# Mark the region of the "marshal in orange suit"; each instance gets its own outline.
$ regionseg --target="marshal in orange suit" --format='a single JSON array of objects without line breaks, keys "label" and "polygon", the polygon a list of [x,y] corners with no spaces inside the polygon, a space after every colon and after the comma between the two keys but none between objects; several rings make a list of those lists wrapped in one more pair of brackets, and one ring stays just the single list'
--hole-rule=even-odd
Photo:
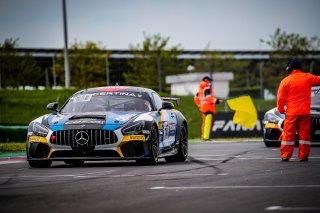
[{"label": "marshal in orange suit", "polygon": [[194,99],[195,104],[199,107],[199,109],[202,114],[202,120],[203,118],[202,127],[202,132],[201,139],[204,140],[208,140],[210,139],[210,135],[213,123],[213,117],[216,111],[215,104],[218,103],[223,102],[223,100],[215,98],[212,89],[211,84],[212,80],[209,76],[205,76],[200,83],[199,86],[198,92]]},{"label": "marshal in orange suit", "polygon": [[281,82],[278,89],[277,100],[277,108],[280,113],[285,113],[284,128],[284,132],[282,136],[280,149],[282,161],[288,161],[292,156],[294,149],[296,132],[298,132],[299,138],[299,147],[298,158],[302,161],[307,161],[310,153],[310,133],[311,123],[310,112],[311,90],[312,86],[320,85],[320,77],[307,73],[302,72],[300,63],[295,59],[291,59],[288,63],[286,67],[287,76]]}]

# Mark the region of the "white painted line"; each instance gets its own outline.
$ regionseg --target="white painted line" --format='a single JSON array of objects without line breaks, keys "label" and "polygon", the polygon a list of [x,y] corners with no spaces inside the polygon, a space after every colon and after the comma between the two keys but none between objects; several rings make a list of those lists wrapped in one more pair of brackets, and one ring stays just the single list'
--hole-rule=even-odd
[{"label": "white painted line", "polygon": [[216,175],[224,176],[229,175],[229,173],[220,173]]},{"label": "white painted line", "polygon": [[110,173],[114,171],[115,170],[107,170],[109,171],[97,172],[86,173],[74,174],[68,174],[54,175],[50,175],[34,176],[17,176],[20,178],[51,178],[66,177],[81,178],[85,178],[100,177],[96,175],[93,176],[93,174],[101,174]]},{"label": "white painted line", "polygon": [[[157,174],[141,175],[114,175],[110,177],[115,177],[119,178],[124,177],[134,177],[138,176],[149,177],[179,177],[196,176],[207,176],[220,175],[220,174],[191,174],[183,173],[185,174],[178,173],[175,173],[171,174]],[[223,175],[227,175],[227,173],[221,173],[222,176]]]},{"label": "white painted line", "polygon": [[255,185],[251,186],[185,186],[175,187],[171,187],[159,186],[149,188],[151,189],[158,189],[177,190],[183,190],[202,189],[252,189],[271,188],[320,188],[320,185],[282,185],[268,186],[264,185],[258,186],[259,185]]},{"label": "white painted line", "polygon": [[225,156],[228,154],[217,154],[213,155],[190,155],[190,157],[214,157]]},{"label": "white painted line", "polygon": [[275,158],[267,157],[269,158],[264,158],[262,159],[269,160],[280,160],[282,158],[278,157],[273,157]]},{"label": "white painted line", "polygon": [[271,206],[264,209],[267,211],[319,211],[320,209],[320,207],[291,207],[275,206]]},{"label": "white painted line", "polygon": [[158,187],[152,187],[149,189],[164,189],[166,187],[160,186]]},{"label": "white painted line", "polygon": [[27,161],[23,160],[8,160],[4,161],[0,161],[0,165],[3,165],[17,163],[24,163]]},{"label": "white painted line", "polygon": [[207,161],[221,161],[226,159],[224,158],[195,158],[196,160]]},{"label": "white painted line", "polygon": [[106,170],[108,171],[94,172],[88,173],[78,174],[81,175],[86,175],[97,174],[101,174],[114,172],[114,170]]},{"label": "white painted line", "polygon": [[[281,160],[280,156],[278,157],[258,157],[252,156],[254,157],[248,156],[249,157],[239,156],[230,156],[233,158],[240,160]],[[194,158],[195,160],[208,161],[222,161],[227,159],[225,158],[203,158],[199,157],[201,158]],[[310,159],[320,159],[320,157],[311,156],[311,157],[308,158]],[[299,160],[295,157],[293,157],[289,160]]]},{"label": "white painted line", "polygon": [[[229,174],[227,173],[221,173],[217,174],[207,173],[202,174],[180,173],[174,173],[172,174],[159,174],[139,175],[128,174],[122,175],[114,175],[102,176],[105,177],[119,178],[134,177],[142,177],[140,176],[147,177],[186,177],[205,176],[212,176],[219,175],[224,176]],[[90,178],[103,177],[100,175],[96,175],[94,174],[103,173],[110,173],[114,171],[112,170],[110,171],[98,172],[79,174],[70,174],[52,175],[32,176],[19,176],[16,178],[29,178],[33,179],[50,178],[69,177],[74,178]],[[0,177],[0,179],[4,179],[9,178],[11,177],[4,176]]]},{"label": "white painted line", "polygon": [[153,174],[149,175],[144,175],[142,176],[153,177],[171,177],[175,176],[173,177],[180,176],[208,176],[217,175],[215,174],[182,174],[176,173],[178,174],[159,174],[151,175]]},{"label": "white painted line", "polygon": [[102,176],[72,176],[75,178],[97,178]]},{"label": "white painted line", "polygon": [[[138,175],[112,175],[111,177],[115,178],[128,177],[134,177]],[[139,176],[140,176],[140,175],[139,174]]]}]

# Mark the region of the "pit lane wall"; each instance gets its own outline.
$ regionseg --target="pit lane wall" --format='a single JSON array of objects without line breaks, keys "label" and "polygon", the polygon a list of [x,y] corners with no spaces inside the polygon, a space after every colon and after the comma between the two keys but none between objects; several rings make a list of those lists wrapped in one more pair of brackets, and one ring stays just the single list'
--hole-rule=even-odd
[{"label": "pit lane wall", "polygon": [[211,136],[211,138],[232,138],[253,137],[263,137],[263,119],[265,112],[258,112],[258,119],[255,126],[249,129],[245,128],[238,124],[234,124],[233,121],[234,112],[229,112],[225,113],[217,113],[214,117],[214,121]]}]

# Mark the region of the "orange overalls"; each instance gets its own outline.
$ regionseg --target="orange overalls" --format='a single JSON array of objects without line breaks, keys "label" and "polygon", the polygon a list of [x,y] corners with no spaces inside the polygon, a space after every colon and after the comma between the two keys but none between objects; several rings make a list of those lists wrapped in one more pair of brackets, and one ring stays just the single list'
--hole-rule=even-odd
[{"label": "orange overalls", "polygon": [[279,86],[277,97],[277,108],[280,113],[285,113],[284,130],[281,141],[281,148],[280,146],[281,157],[284,158],[290,159],[292,155],[294,149],[296,132],[298,132],[299,138],[299,149],[298,156],[300,160],[307,160],[309,156],[310,152],[310,130],[311,122],[310,113],[311,91],[312,86],[320,84],[320,77],[308,73],[304,73],[299,70],[293,70],[287,77],[282,80]]},{"label": "orange overalls", "polygon": [[205,80],[204,80],[200,82],[199,89],[196,97],[194,97],[194,101],[195,103],[199,108],[203,115],[202,116],[203,120],[202,125],[202,134],[201,136],[202,140],[208,140],[210,139],[210,135],[213,123],[213,116],[216,111],[215,106],[216,99],[214,97],[213,92],[211,86],[209,82]]}]

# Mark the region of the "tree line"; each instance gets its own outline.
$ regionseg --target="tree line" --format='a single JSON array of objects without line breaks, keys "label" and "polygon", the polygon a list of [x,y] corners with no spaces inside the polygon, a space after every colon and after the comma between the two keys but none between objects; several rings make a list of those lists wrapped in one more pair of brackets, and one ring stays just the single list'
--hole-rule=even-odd
[{"label": "tree line", "polygon": [[[308,57],[311,51],[319,50],[320,44],[320,39],[317,37],[308,38],[295,33],[289,34],[278,28],[272,36],[267,40],[261,40],[260,42],[266,44],[273,50],[268,60],[240,60],[230,56],[221,57],[219,52],[208,51],[204,50],[204,57],[199,59],[182,59],[178,57],[182,53],[183,49],[180,45],[175,45],[169,48],[169,37],[162,36],[159,34],[151,35],[143,33],[144,39],[141,43],[134,45],[130,43],[130,50],[132,57],[127,60],[125,66],[117,67],[117,72],[121,72],[122,85],[133,85],[147,87],[160,91],[169,91],[168,86],[165,82],[165,76],[169,75],[186,73],[187,66],[191,64],[195,68],[193,72],[216,72],[229,71],[234,73],[235,80],[231,82],[231,88],[240,88],[265,87],[272,90],[277,88],[280,81],[285,75],[284,67],[289,58],[296,57],[300,57],[305,71],[317,74],[316,70],[320,71],[320,64],[318,58]],[[48,78],[48,73],[55,76],[54,86],[63,86],[65,78],[64,73],[64,61],[63,54],[55,57],[55,65],[49,68],[49,70],[44,70],[31,55],[19,55],[17,50],[18,46],[18,40],[10,39],[6,39],[0,46],[0,88],[15,88],[28,85],[32,86],[45,85]],[[97,43],[90,41],[84,43],[75,41],[71,45],[69,49],[69,61],[71,81],[72,86],[78,88],[85,88],[109,84],[112,85],[116,84],[111,76],[119,75],[111,68],[118,65],[112,63],[110,59],[111,52],[104,50],[106,49],[101,43]]]}]

